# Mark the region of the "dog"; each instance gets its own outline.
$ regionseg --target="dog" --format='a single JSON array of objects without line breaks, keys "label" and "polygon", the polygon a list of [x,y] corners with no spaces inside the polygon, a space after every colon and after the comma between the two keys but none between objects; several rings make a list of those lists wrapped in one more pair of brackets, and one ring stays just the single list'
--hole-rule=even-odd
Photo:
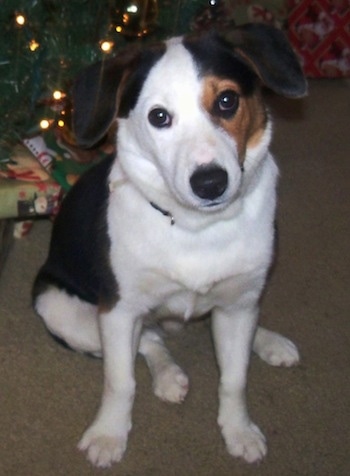
[{"label": "dog", "polygon": [[220,33],[208,32],[202,36],[193,34],[138,48],[129,48],[114,57],[90,66],[79,75],[73,87],[74,130],[79,144],[87,149],[98,143],[113,129],[116,135],[116,153],[87,171],[68,194],[54,223],[48,258],[38,273],[33,289],[33,306],[51,334],[74,350],[104,357],[104,386],[101,404],[95,420],[83,435],[78,446],[94,466],[105,467],[121,460],[126,449],[135,390],[134,362],[137,352],[144,356],[153,378],[154,393],[165,402],[183,402],[189,387],[188,376],[175,362],[166,347],[159,327],[162,320],[172,318],[184,321],[211,313],[213,339],[220,373],[218,421],[228,452],[251,463],[261,460],[267,452],[265,437],[248,415],[245,396],[246,379],[251,350],[271,365],[292,366],[300,360],[298,350],[292,341],[257,325],[259,301],[273,257],[277,167],[269,150],[271,135],[271,119],[263,99],[262,88],[267,88],[280,95],[291,98],[305,96],[307,84],[297,59],[283,33],[271,27],[255,24],[249,24]]}]

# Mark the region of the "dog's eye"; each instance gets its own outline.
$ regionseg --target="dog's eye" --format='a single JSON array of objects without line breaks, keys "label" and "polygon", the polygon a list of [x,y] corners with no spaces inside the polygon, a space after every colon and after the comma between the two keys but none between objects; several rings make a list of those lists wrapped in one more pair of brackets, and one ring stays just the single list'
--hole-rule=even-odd
[{"label": "dog's eye", "polygon": [[239,95],[235,91],[231,90],[225,90],[218,95],[214,104],[213,111],[214,114],[225,119],[231,118],[236,112],[238,108],[239,104]]},{"label": "dog's eye", "polygon": [[148,118],[151,125],[157,128],[163,128],[170,127],[172,123],[172,117],[167,110],[166,110],[162,108],[155,108],[149,112]]}]

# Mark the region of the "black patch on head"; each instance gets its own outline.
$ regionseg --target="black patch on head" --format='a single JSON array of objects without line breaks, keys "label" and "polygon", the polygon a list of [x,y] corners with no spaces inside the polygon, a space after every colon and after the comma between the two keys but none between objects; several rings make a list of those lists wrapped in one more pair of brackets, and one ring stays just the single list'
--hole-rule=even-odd
[{"label": "black patch on head", "polygon": [[269,88],[276,93],[286,97],[295,98],[304,96],[307,92],[307,83],[298,58],[292,48],[285,33],[281,30],[264,24],[252,23],[221,32],[225,41],[242,61],[255,72],[265,86]]},{"label": "black patch on head", "polygon": [[223,79],[227,78],[236,82],[240,85],[242,94],[248,96],[252,94],[255,89],[257,81],[257,75],[239,58],[235,54],[231,46],[223,39],[213,32],[203,37],[189,37],[184,39],[183,43],[185,47],[192,55],[199,69],[199,73],[203,76],[208,75],[213,75]]},{"label": "black patch on head", "polygon": [[131,111],[135,107],[143,85],[151,69],[155,64],[162,57],[166,50],[165,43],[146,50],[142,52],[133,66],[133,70],[128,79],[122,93],[117,116],[123,118],[127,117]]}]

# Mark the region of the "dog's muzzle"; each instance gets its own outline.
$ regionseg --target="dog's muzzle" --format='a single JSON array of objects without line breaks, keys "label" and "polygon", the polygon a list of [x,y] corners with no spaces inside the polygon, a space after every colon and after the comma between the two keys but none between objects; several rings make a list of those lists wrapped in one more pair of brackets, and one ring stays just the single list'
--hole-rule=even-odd
[{"label": "dog's muzzle", "polygon": [[226,191],[228,184],[228,176],[227,171],[216,165],[204,165],[196,169],[190,178],[190,185],[195,195],[202,199],[210,200],[212,201],[220,197]]}]

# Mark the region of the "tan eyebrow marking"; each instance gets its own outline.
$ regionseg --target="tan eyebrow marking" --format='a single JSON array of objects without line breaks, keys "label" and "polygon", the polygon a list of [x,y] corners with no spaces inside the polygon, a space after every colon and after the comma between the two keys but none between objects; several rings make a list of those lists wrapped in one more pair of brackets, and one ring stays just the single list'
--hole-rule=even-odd
[{"label": "tan eyebrow marking", "polygon": [[[213,121],[226,130],[229,135],[233,137],[237,145],[240,162],[243,163],[247,148],[255,147],[260,141],[266,126],[267,120],[267,114],[262,100],[260,91],[258,90],[250,96],[243,96],[240,88],[238,84],[230,80],[218,78],[214,76],[209,76],[204,79],[204,84],[202,98],[202,104],[204,108],[211,116]],[[228,119],[221,118],[213,115],[213,106],[218,95],[225,90],[234,90],[239,96],[239,106],[236,112],[232,118]]]}]

